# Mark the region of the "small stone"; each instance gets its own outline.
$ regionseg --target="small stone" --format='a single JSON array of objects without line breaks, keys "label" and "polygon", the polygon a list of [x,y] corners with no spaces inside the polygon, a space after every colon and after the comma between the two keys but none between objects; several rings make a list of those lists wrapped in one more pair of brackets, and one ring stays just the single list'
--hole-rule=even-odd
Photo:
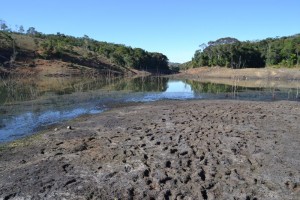
[{"label": "small stone", "polygon": [[71,130],[73,128],[71,126],[67,126],[67,129]]},{"label": "small stone", "polygon": [[58,131],[58,128],[55,128],[54,131]]}]

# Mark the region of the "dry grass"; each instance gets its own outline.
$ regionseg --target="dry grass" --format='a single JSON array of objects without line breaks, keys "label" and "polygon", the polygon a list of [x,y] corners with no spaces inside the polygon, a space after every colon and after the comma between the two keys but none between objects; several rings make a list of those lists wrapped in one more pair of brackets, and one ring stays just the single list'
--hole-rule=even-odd
[{"label": "dry grass", "polygon": [[37,51],[39,46],[38,47],[38,43],[42,41],[42,39],[37,38],[33,38],[27,35],[12,34],[12,36],[16,41],[17,46],[22,47],[22,49],[33,51]]},{"label": "dry grass", "polygon": [[282,68],[278,69],[272,68],[254,68],[238,69],[234,69],[219,67],[202,67],[200,68],[195,68],[184,71],[182,71],[178,76],[186,77],[213,78],[231,78],[254,79],[266,79],[289,80],[293,80],[297,79],[300,80],[300,69],[298,68]]}]

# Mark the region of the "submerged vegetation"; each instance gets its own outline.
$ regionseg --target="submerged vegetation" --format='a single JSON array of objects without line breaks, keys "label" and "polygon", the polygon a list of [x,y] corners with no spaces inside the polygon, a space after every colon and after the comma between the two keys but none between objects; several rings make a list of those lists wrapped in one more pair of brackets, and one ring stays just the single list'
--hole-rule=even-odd
[{"label": "submerged vegetation", "polygon": [[268,38],[263,40],[257,41],[248,41],[242,42],[235,38],[228,37],[219,39],[215,41],[211,41],[206,44],[200,44],[200,49],[195,52],[194,56],[190,62],[186,63],[181,66],[183,68],[193,68],[205,66],[218,66],[232,68],[245,68],[249,67],[254,68],[262,68],[268,66],[274,66],[293,67],[300,66],[300,33],[292,36],[287,37],[275,38]]}]

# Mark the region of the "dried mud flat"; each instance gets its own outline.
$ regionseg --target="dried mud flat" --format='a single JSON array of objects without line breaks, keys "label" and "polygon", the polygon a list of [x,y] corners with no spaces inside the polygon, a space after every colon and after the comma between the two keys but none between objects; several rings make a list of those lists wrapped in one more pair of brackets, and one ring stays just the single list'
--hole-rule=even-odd
[{"label": "dried mud flat", "polygon": [[[277,102],[220,101],[192,101],[164,101],[117,108],[99,115],[85,116],[66,123],[56,130],[49,130],[30,139],[9,144],[0,150],[0,199],[186,199],[300,199],[300,102],[281,101]],[[65,127],[71,125],[71,130]]]}]

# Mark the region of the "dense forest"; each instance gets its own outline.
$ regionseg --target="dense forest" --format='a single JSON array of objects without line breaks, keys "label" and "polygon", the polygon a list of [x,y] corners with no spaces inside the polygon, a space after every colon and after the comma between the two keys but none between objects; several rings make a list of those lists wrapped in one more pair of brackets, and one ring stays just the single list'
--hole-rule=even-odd
[{"label": "dense forest", "polygon": [[194,56],[190,62],[186,63],[181,66],[183,68],[193,68],[205,66],[218,66],[232,68],[244,68],[248,67],[255,68],[260,68],[268,66],[293,67],[300,66],[300,34],[287,37],[268,38],[263,40],[257,41],[246,41],[242,42],[237,39],[229,37],[219,39],[215,41],[211,41],[206,44],[200,44],[200,49],[195,52]]},{"label": "dense forest", "polygon": [[33,27],[29,27],[27,31],[24,30],[23,26],[19,26],[16,30],[13,30],[7,26],[5,22],[0,20],[0,66],[5,67],[10,67],[15,66],[16,61],[21,60],[25,57],[44,59],[59,59],[68,62],[91,66],[97,69],[97,60],[104,61],[106,64],[123,68],[142,70],[162,73],[169,72],[168,59],[164,54],[153,52],[148,52],[140,48],[134,48],[121,44],[117,44],[97,41],[85,35],[82,37],[75,37],[66,35],[61,33],[53,34],[44,34],[38,31]]}]

